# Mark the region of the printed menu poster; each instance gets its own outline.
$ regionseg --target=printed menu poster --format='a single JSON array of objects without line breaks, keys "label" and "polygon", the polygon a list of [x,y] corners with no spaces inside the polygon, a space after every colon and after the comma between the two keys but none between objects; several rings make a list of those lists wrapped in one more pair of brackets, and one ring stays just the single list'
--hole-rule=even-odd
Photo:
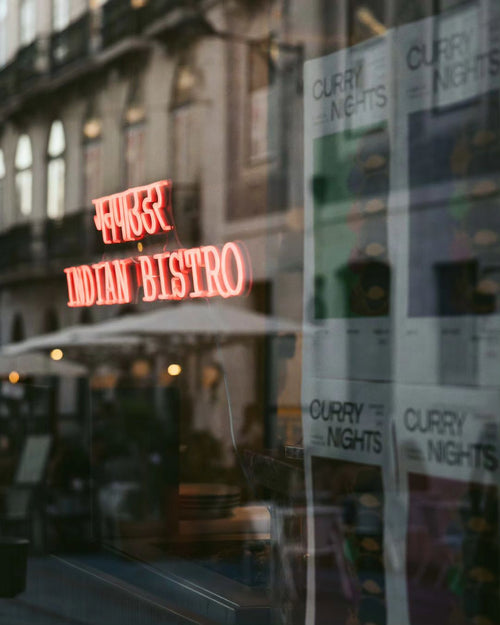
[{"label": "printed menu poster", "polygon": [[500,549],[498,526],[499,500],[499,438],[500,394],[493,391],[447,387],[400,386],[395,393],[395,423],[397,446],[397,479],[404,518],[400,526],[404,545],[406,576],[400,576],[398,594],[407,598],[400,606],[406,606],[406,612],[398,615],[400,624],[419,625],[498,625],[500,621],[500,587],[499,583]]},{"label": "printed menu poster", "polygon": [[398,223],[398,273],[395,287],[398,348],[395,370],[402,381],[412,383],[473,384],[487,385],[496,384],[500,368],[500,100],[500,40],[498,4],[485,9],[487,3],[474,3],[397,29],[394,36],[398,62],[397,127],[395,145],[394,176],[397,181],[395,219]]},{"label": "printed menu poster", "polygon": [[388,123],[391,98],[388,36],[307,62],[305,66],[305,226],[306,230],[304,278],[305,286],[305,316],[308,326],[306,341],[311,341],[303,353],[314,353],[313,373],[321,377],[387,379],[391,370],[389,323],[391,277],[387,214],[389,201],[391,154]]},{"label": "printed menu poster", "polygon": [[[391,376],[391,254],[388,219],[391,184],[391,143],[389,122],[391,118],[390,35],[305,63],[305,188],[304,337],[302,391],[306,481],[308,504],[308,571],[306,623],[320,625],[335,622],[347,625],[369,622],[385,625],[388,621],[390,586],[386,573],[385,533],[387,436],[386,429],[390,414],[387,384],[382,383]],[[374,382],[354,382],[366,378]]]},{"label": "printed menu poster", "polygon": [[305,460],[308,483],[308,571],[306,623],[316,625],[370,623],[381,625],[388,623],[388,597],[390,593],[389,581],[386,575],[385,530],[384,515],[388,504],[386,496],[387,426],[389,419],[389,386],[382,383],[369,383],[323,380],[318,379],[310,385],[309,393],[305,395],[304,438],[309,441]]}]

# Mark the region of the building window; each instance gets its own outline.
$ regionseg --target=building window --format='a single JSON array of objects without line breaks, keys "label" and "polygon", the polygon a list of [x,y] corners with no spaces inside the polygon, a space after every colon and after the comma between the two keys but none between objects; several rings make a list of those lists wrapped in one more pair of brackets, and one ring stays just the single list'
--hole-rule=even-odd
[{"label": "building window", "polygon": [[27,134],[24,134],[19,137],[15,157],[16,176],[15,174],[16,196],[16,200],[17,208],[22,215],[29,215],[32,210],[32,153],[31,140]]},{"label": "building window", "polygon": [[3,150],[0,149],[0,220],[4,220],[3,208],[4,210],[4,189],[5,167],[5,163]]},{"label": "building window", "polygon": [[54,308],[50,308],[45,311],[43,326],[43,332],[49,333],[50,332],[56,332],[59,328],[59,320],[57,312]]},{"label": "building window", "polygon": [[69,0],[53,0],[52,5],[52,25],[54,31],[59,31],[64,30],[68,26],[70,19]]},{"label": "building window", "polygon": [[200,158],[200,139],[202,127],[200,122],[199,91],[198,87],[202,82],[202,75],[195,63],[194,53],[190,50],[180,58],[174,78],[172,96],[171,117],[173,158],[172,160],[176,214],[176,226],[180,240],[195,243],[199,242],[200,236],[199,185],[201,165]]},{"label": "building window", "polygon": [[85,308],[81,310],[79,317],[79,323],[83,325],[89,325],[93,323],[93,318],[91,310],[89,308]]},{"label": "building window", "polygon": [[16,313],[13,319],[11,329],[11,342],[14,343],[24,340],[25,336],[25,331],[23,318],[20,313]]},{"label": "building window", "polygon": [[7,0],[0,0],[0,67],[6,64],[7,58],[7,54],[8,44],[7,39],[8,35],[7,22],[8,4]]},{"label": "building window", "polygon": [[128,188],[142,185],[145,181],[145,109],[143,104],[140,86],[138,80],[133,80],[130,86],[124,118],[123,136],[124,144],[124,186]]},{"label": "building window", "polygon": [[28,45],[34,41],[36,33],[36,5],[35,0],[21,0],[20,6],[19,21],[20,30],[19,35],[20,45],[24,46]]},{"label": "building window", "polygon": [[102,120],[96,109],[94,104],[90,103],[87,110],[83,127],[83,132],[82,145],[84,165],[83,174],[83,206],[91,206],[92,200],[101,196],[102,192]]},{"label": "building window", "polygon": [[57,120],[51,125],[47,155],[48,160],[47,171],[47,216],[51,219],[57,219],[63,216],[64,212],[64,189],[65,169],[64,154],[66,147],[66,142],[64,136],[64,128],[61,121]]},{"label": "building window", "polygon": [[260,161],[268,158],[273,152],[273,140],[272,124],[269,124],[269,113],[270,89],[273,83],[273,67],[269,47],[269,41],[252,44],[249,48],[248,95],[249,113],[248,146],[249,158],[251,162]]},{"label": "building window", "polygon": [[194,183],[198,177],[199,169],[199,136],[197,122],[197,114],[195,109],[196,99],[196,85],[199,84],[199,79],[192,55],[188,54],[179,62],[174,80],[172,99],[172,116],[174,159],[174,171],[175,181],[182,184]]},{"label": "building window", "polygon": [[64,213],[65,187],[65,140],[64,129],[61,121],[57,120],[52,123],[49,137],[48,148],[47,189],[47,216],[53,219],[60,218]]}]

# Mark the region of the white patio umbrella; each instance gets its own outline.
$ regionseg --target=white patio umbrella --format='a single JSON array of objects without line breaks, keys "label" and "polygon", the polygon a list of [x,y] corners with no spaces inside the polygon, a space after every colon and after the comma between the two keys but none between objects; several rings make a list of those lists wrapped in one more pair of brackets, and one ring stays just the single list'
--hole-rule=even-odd
[{"label": "white patio umbrella", "polygon": [[259,336],[268,334],[287,333],[294,333],[301,330],[301,325],[295,322],[241,308],[221,302],[209,301],[211,302],[185,302],[178,304],[171,304],[151,312],[129,315],[101,323],[94,326],[94,331],[110,338],[117,335],[132,336],[158,336],[187,334],[200,335],[217,335],[225,337],[234,336]]},{"label": "white patio umbrella", "polygon": [[0,351],[0,376],[6,376],[13,372],[17,372],[21,377],[26,376],[34,376],[41,375],[67,377],[84,377],[87,373],[87,368],[83,365],[65,360],[60,361],[56,361],[45,355],[40,353],[12,355],[6,355]]},{"label": "white patio umbrella", "polygon": [[2,354],[7,355],[14,355],[40,351],[46,351],[58,348],[69,353],[82,353],[89,350],[95,350],[101,348],[106,349],[134,347],[141,343],[140,339],[136,337],[118,337],[107,336],[102,333],[97,333],[94,325],[74,325],[54,332],[38,335],[16,343],[12,343],[4,346],[2,350]]}]

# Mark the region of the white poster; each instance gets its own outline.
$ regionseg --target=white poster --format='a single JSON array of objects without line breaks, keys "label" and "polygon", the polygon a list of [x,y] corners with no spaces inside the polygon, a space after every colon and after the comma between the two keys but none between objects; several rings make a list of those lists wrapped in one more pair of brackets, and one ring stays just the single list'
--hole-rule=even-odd
[{"label": "white poster", "polygon": [[498,508],[500,395],[493,391],[447,387],[401,386],[396,389],[394,400],[394,416],[396,451],[396,488],[400,504],[394,508],[394,543],[401,545],[401,558],[405,560],[397,595],[405,599],[399,603],[398,622],[402,625],[439,625],[451,623],[485,623],[497,625],[500,621]]},{"label": "white poster", "polygon": [[397,63],[397,123],[394,148],[394,228],[398,231],[394,288],[397,344],[394,369],[398,380],[410,383],[438,384],[497,385],[500,372],[500,203],[500,105],[499,100],[500,56],[499,5],[482,2],[463,5],[452,11],[399,28],[394,35]]},{"label": "white poster", "polygon": [[387,507],[392,505],[387,480],[389,474],[388,429],[390,406],[390,386],[386,384],[326,380],[316,379],[310,386],[304,397],[304,439],[308,442],[305,461],[308,491],[308,571],[306,623],[314,624],[378,622],[382,625],[389,622],[389,603],[393,582],[387,573],[390,556],[385,549],[391,538],[386,536],[385,516]]},{"label": "white poster", "polygon": [[308,509],[308,566],[307,625],[376,623],[386,625],[495,625],[500,623],[497,497],[499,397],[497,391],[500,371],[500,4],[486,1],[461,5],[440,15],[389,31],[384,37],[305,63],[305,244],[304,279],[303,422]]},{"label": "white poster", "polygon": [[305,353],[308,375],[328,378],[385,380],[390,378],[391,364],[390,310],[391,256],[387,222],[390,186],[390,141],[388,125],[391,101],[390,34],[384,37],[305,63],[305,252],[304,275],[305,317],[307,324]]},{"label": "white poster", "polygon": [[[390,121],[392,113],[390,50],[391,32],[386,36],[306,63],[304,76],[305,104],[305,246],[304,281],[303,418],[308,520],[308,571],[306,623],[312,625],[371,622],[388,623],[390,581],[386,574],[385,523],[386,495],[387,426],[390,416],[390,388],[382,382],[391,378],[391,251],[388,229],[391,177]],[[375,382],[355,382],[365,378]]]}]

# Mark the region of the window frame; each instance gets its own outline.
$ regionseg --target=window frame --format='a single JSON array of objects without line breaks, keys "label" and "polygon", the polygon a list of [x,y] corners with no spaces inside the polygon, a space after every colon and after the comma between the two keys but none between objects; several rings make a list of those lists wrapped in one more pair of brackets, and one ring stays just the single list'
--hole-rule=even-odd
[{"label": "window frame", "polygon": [[20,47],[26,47],[33,43],[36,39],[37,30],[36,17],[37,17],[36,4],[35,0],[20,0],[19,9],[19,43]]},{"label": "window frame", "polygon": [[70,0],[52,0],[51,5],[51,27],[54,32],[61,32],[69,26],[71,19]]},{"label": "window frame", "polygon": [[[27,132],[22,132],[19,136],[17,142],[15,156],[15,204],[17,214],[27,219],[33,212],[33,151],[31,138]],[[29,146],[29,162],[19,164],[20,156],[20,151],[22,147],[21,143],[26,141]],[[22,192],[20,192],[21,185],[26,185],[29,179],[29,193],[25,196],[29,198],[29,209],[25,211],[23,209]]]},{"label": "window frame", "polygon": [[[122,175],[123,187],[128,188],[145,184],[146,166],[146,125],[147,121],[146,112],[143,96],[142,85],[138,77],[136,76],[130,80],[128,88],[127,98],[122,119],[121,139],[122,147],[122,163],[121,167]],[[138,135],[142,143],[141,166],[141,171],[137,178],[130,174],[131,169],[129,160],[130,140],[134,135]]]},{"label": "window frame", "polygon": [[[46,155],[46,187],[47,191],[46,198],[46,215],[48,219],[60,219],[65,215],[66,183],[66,134],[64,130],[64,124],[60,118],[55,118],[51,123],[48,137]],[[52,151],[51,146],[51,141],[57,124],[59,124],[62,131],[63,144],[61,149]],[[58,180],[58,185],[62,178],[62,193],[59,188],[54,190],[51,186],[54,180]],[[53,198],[60,198],[54,200],[56,208],[54,211],[51,210]],[[54,171],[54,177],[51,176],[51,171]]]}]

